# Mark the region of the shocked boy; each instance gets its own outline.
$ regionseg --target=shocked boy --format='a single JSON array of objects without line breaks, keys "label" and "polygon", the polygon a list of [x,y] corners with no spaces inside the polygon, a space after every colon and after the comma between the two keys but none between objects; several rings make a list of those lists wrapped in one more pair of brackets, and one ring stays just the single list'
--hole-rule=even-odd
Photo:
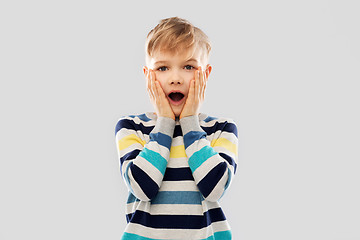
[{"label": "shocked boy", "polygon": [[175,17],[162,20],[148,35],[146,43],[146,65],[143,69],[150,100],[156,110],[139,115],[131,115],[120,118],[115,130],[121,172],[129,191],[126,210],[127,225],[122,240],[155,240],[166,239],[227,240],[232,239],[230,227],[218,202],[230,184],[236,170],[238,154],[238,131],[234,121],[227,118],[215,118],[199,112],[200,107],[204,100],[206,86],[212,67],[207,63],[211,47],[207,37],[202,31],[184,19]]}]

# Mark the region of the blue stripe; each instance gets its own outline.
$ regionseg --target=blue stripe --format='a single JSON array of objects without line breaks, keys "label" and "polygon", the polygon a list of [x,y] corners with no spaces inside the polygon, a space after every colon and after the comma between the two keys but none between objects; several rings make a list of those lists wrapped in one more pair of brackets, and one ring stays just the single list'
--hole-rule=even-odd
[{"label": "blue stripe", "polygon": [[131,186],[130,181],[128,174],[128,171],[132,164],[133,166],[133,164],[134,163],[130,162],[126,168],[125,172],[124,173],[125,183],[126,181],[127,185],[132,193],[134,193],[134,192]]},{"label": "blue stripe", "polygon": [[236,125],[232,123],[225,122],[219,123],[221,122],[215,122],[213,126],[209,127],[205,127],[201,126],[201,128],[208,134],[206,135],[211,135],[211,134],[216,132],[216,131],[220,130],[224,132],[226,132],[233,133],[237,138],[238,136],[238,134]]},{"label": "blue stripe", "polygon": [[[140,130],[143,134],[145,134],[149,135],[155,126],[144,126],[141,122],[140,124],[136,124],[133,120],[127,119],[120,119],[117,123],[115,129],[115,134],[122,128],[124,128],[131,129],[136,131]],[[210,135],[215,132],[219,130],[226,132],[232,133],[237,137],[238,137],[238,133],[237,126],[233,123],[224,122],[220,123],[221,122],[215,122],[213,126],[208,127],[200,126],[206,133],[208,135]],[[180,125],[176,125],[174,131],[173,137],[182,136],[183,134]]]},{"label": "blue stripe", "polygon": [[170,150],[171,145],[172,141],[172,138],[169,136],[160,132],[156,133],[150,133],[150,141],[155,141],[159,143],[161,145],[165,147]]},{"label": "blue stripe", "polygon": [[151,131],[152,131],[155,126],[144,126],[143,123],[137,124],[132,120],[128,119],[122,119],[118,121],[115,128],[115,135],[120,129],[125,128],[131,130],[140,131],[144,134],[148,134],[149,135]]},{"label": "blue stripe", "polygon": [[184,167],[182,168],[166,168],[165,174],[163,180],[164,181],[179,181],[194,180],[191,170],[189,167]]},{"label": "blue stripe", "polygon": [[205,122],[209,122],[213,120],[218,119],[218,118],[213,117],[209,116],[205,119],[204,120]]},{"label": "blue stripe", "polygon": [[200,138],[204,138],[206,137],[206,133],[205,132],[195,131],[191,131],[189,132],[183,137],[185,148],[185,149],[197,140],[202,139]]},{"label": "blue stripe", "polygon": [[232,133],[237,137],[238,137],[238,133],[237,126],[235,124],[231,123],[227,123],[225,127],[221,130],[227,132]]},{"label": "blue stripe", "polygon": [[224,190],[220,198],[218,199],[221,199],[225,193],[231,181],[232,175],[231,171],[232,170],[228,169],[228,179],[225,185]]},{"label": "blue stripe", "polygon": [[129,152],[122,157],[121,156],[120,161],[121,165],[122,165],[124,161],[129,160],[135,159],[140,152],[142,150],[136,149],[134,150],[130,152]]},{"label": "blue stripe", "polygon": [[189,159],[188,162],[190,167],[193,173],[199,166],[201,166],[203,162],[204,162],[209,158],[217,154],[211,146],[205,146],[193,154],[192,155]]},{"label": "blue stripe", "polygon": [[225,159],[228,163],[234,167],[234,175],[236,172],[237,165],[233,158],[228,155],[224,153],[219,153],[219,155]]},{"label": "blue stripe", "polygon": [[198,187],[201,192],[205,198],[210,194],[217,184],[224,174],[227,169],[227,165],[225,162],[221,162],[215,167],[198,183]]},{"label": "blue stripe", "polygon": [[145,122],[147,122],[151,120],[151,119],[147,117],[145,113],[144,114],[138,115],[128,115],[128,117],[135,118],[137,117],[141,120]]},{"label": "blue stripe", "polygon": [[196,191],[159,191],[158,193],[151,201],[152,204],[196,204],[201,205],[202,198],[200,192]]},{"label": "blue stripe", "polygon": [[167,164],[167,160],[164,158],[158,153],[145,147],[140,153],[139,156],[143,157],[145,159],[149,162],[160,171],[162,175],[164,175],[166,168]]},{"label": "blue stripe", "polygon": [[132,203],[137,201],[141,201],[139,199],[134,196],[136,195],[133,195],[130,191],[129,193],[127,201],[127,204]]},{"label": "blue stripe", "polygon": [[135,181],[138,183],[141,189],[148,198],[151,199],[156,196],[157,192],[158,194],[159,187],[156,182],[154,182],[152,178],[145,172],[140,168],[134,164],[130,163],[132,164],[131,168],[131,172]]},{"label": "blue stripe", "polygon": [[142,210],[137,210],[133,213],[127,215],[127,217],[131,223],[139,224],[143,226],[151,228],[166,229],[200,229],[208,226],[215,222],[227,220],[226,219],[223,212],[220,208],[215,208],[209,210],[202,215],[152,215],[146,212],[140,211]]},{"label": "blue stripe", "polygon": [[225,191],[227,189],[231,181],[232,175],[231,171],[228,167],[228,179],[225,186]]},{"label": "blue stripe", "polygon": [[151,119],[147,117],[145,113],[137,116],[137,117],[143,121],[147,122],[151,120]]},{"label": "blue stripe", "polygon": [[183,136],[182,129],[181,130],[181,125],[176,125],[174,131],[173,138],[180,136]]}]

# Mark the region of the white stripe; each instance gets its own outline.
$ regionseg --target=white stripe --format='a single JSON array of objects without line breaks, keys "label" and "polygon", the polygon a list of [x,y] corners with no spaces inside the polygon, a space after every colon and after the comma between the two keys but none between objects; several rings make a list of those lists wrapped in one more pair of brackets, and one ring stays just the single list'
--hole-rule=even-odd
[{"label": "white stripe", "polygon": [[150,203],[148,200],[147,202],[143,201],[134,201],[136,202],[128,203],[126,205],[125,214],[128,215],[126,214],[134,213],[136,211],[140,204],[148,204],[150,207]]},{"label": "white stripe", "polygon": [[137,150],[142,150],[143,148],[143,146],[139,143],[137,144],[133,144],[126,148],[122,150],[119,150],[119,148],[118,148],[119,160],[126,154],[134,150],[139,149]]},{"label": "white stripe", "polygon": [[168,163],[167,167],[172,168],[178,168],[185,167],[189,167],[188,160],[188,158],[187,158],[183,157],[185,158],[170,158],[169,162]]},{"label": "white stripe", "polygon": [[[167,215],[176,213],[182,215],[202,215],[204,211],[205,212],[209,211],[211,209],[219,208],[220,206],[218,202],[212,202],[205,200],[203,200],[201,205],[181,204],[157,204],[152,205],[150,201],[137,201],[130,203],[129,202],[126,206],[126,214],[134,213],[137,210],[141,210],[148,213],[153,214],[162,214]],[[166,206],[165,205],[169,208],[167,208],[162,209],[161,205],[162,206]],[[193,206],[193,207],[186,208],[188,207],[189,206]],[[201,207],[201,213],[199,210]],[[187,210],[183,210],[185,209],[187,208]]]},{"label": "white stripe", "polygon": [[173,138],[171,147],[172,146],[177,146],[184,145],[183,138],[183,136],[178,136],[174,138]]},{"label": "white stripe", "polygon": [[126,116],[120,119],[126,119],[131,120],[135,123],[138,124],[142,123],[143,125],[147,127],[150,126],[154,126],[156,122],[155,120],[151,120],[147,122],[140,119],[141,118],[135,117]]},{"label": "white stripe", "polygon": [[187,147],[185,151],[186,151],[186,155],[190,158],[190,155],[191,157],[193,153],[199,150],[205,146],[210,146],[210,142],[209,141],[204,139],[202,139],[194,141],[191,145]]},{"label": "white stripe", "polygon": [[175,236],[177,240],[178,239],[202,239],[207,238],[211,236],[216,232],[230,230],[230,226],[228,225],[227,221],[219,221],[212,224],[204,228],[200,229],[156,229],[143,226],[139,224],[129,223],[126,228],[125,232],[137,234],[145,237],[159,239],[174,239]]},{"label": "white stripe", "polygon": [[138,158],[133,163],[141,169],[159,185],[161,184],[163,177],[162,173],[154,166],[148,161],[140,156],[138,156]]},{"label": "white stripe", "polygon": [[232,143],[237,144],[238,138],[233,132],[228,132],[224,131],[221,133],[221,137],[225,138],[232,142]]},{"label": "white stripe", "polygon": [[214,149],[214,150],[219,153],[222,152],[220,153],[224,153],[228,155],[234,159],[234,161],[237,161],[237,157],[236,157],[235,153],[234,153],[223,147],[219,146],[216,146],[212,148]]},{"label": "white stripe", "polygon": [[147,201],[150,200],[145,194],[142,190],[138,183],[135,181],[132,175],[130,168],[129,168],[128,172],[128,176],[130,181],[131,188],[133,189],[134,193],[135,196],[139,199]]},{"label": "white stripe", "polygon": [[222,158],[217,154],[209,158],[204,162],[194,171],[193,175],[196,182],[200,182],[210,171],[211,170],[221,162],[223,161],[223,158]]},{"label": "white stripe", "polygon": [[215,132],[210,134],[211,135],[207,135],[206,139],[210,141],[208,142],[210,142],[214,139],[220,138],[219,137],[221,133],[221,130],[219,130]]},{"label": "white stripe", "polygon": [[207,197],[206,200],[214,202],[214,201],[218,201],[219,199],[222,195],[225,189],[225,186],[228,179],[228,170],[226,170],[224,174],[217,184],[216,185],[212,191]]},{"label": "white stripe", "polygon": [[121,140],[122,138],[132,134],[134,134],[139,137],[145,135],[139,130],[137,130],[137,131],[133,129],[123,128],[121,128],[116,134],[116,136],[117,140]]},{"label": "white stripe", "polygon": [[197,186],[194,181],[190,180],[188,181],[163,181],[160,188],[160,191],[199,191],[198,187]]},{"label": "white stripe", "polygon": [[129,214],[135,212],[135,207],[137,209],[136,210],[140,210],[148,213],[152,215],[203,215],[204,210],[202,205],[194,204],[151,204],[150,206],[150,202],[140,201],[142,202],[135,202],[127,204],[127,210],[126,214]]},{"label": "white stripe", "polygon": [[159,144],[155,141],[151,141],[146,145],[145,146],[145,147],[153,151],[158,153],[164,158],[167,160],[169,159],[170,152],[168,148],[166,148],[166,147]]}]

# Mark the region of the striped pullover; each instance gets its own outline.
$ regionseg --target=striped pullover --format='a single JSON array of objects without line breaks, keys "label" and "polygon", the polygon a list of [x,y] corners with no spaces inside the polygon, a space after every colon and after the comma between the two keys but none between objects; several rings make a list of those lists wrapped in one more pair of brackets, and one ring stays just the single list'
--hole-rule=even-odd
[{"label": "striped pullover", "polygon": [[119,118],[115,129],[116,141],[120,163],[120,171],[129,191],[126,207],[126,215],[127,225],[121,240],[162,240],[166,239],[203,240],[228,240],[232,239],[230,227],[218,202],[230,184],[236,170],[238,154],[238,133],[236,123],[230,119],[211,117],[203,113],[174,120],[167,117],[158,116],[153,112],[149,112],[139,115],[131,115]]}]

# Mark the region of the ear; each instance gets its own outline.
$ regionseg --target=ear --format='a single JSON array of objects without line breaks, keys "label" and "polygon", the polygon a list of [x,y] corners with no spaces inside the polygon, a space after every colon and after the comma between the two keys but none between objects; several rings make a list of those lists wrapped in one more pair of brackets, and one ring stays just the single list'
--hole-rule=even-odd
[{"label": "ear", "polygon": [[146,78],[146,76],[148,70],[147,66],[144,66],[143,68],[143,72]]},{"label": "ear", "polygon": [[212,66],[209,64],[207,64],[205,72],[206,76],[207,80],[208,79],[210,74],[212,70]]}]

